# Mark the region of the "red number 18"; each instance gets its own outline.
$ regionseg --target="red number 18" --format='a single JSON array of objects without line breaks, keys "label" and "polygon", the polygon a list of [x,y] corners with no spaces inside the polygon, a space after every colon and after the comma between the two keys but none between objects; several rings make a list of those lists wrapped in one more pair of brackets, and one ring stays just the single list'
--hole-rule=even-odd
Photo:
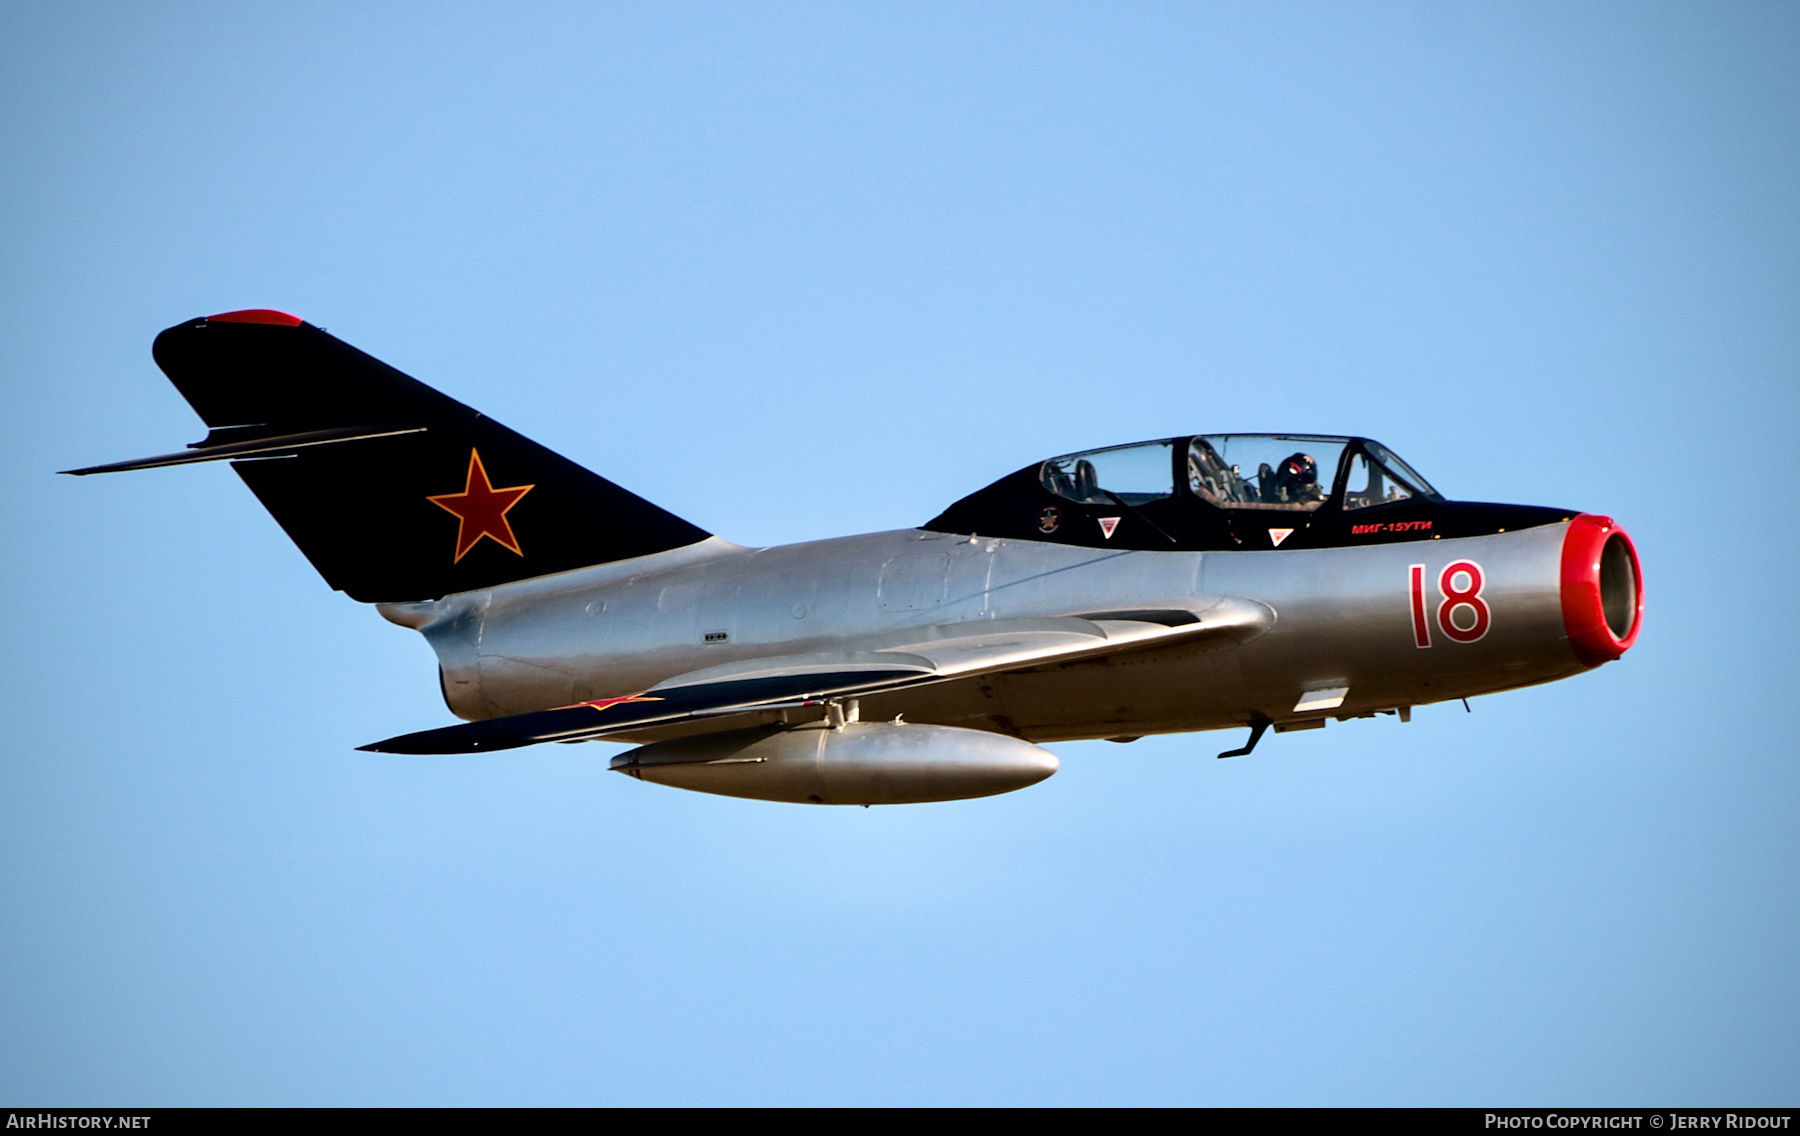
[{"label": "red number 18", "polygon": [[[1437,625],[1444,635],[1455,642],[1472,643],[1484,637],[1491,624],[1491,610],[1481,595],[1485,582],[1482,568],[1473,560],[1457,560],[1446,566],[1439,575],[1438,589],[1443,598],[1437,610]],[[1424,648],[1432,646],[1425,588],[1426,565],[1409,565],[1409,587],[1413,628],[1416,646]],[[1453,617],[1457,608],[1468,608],[1473,617],[1466,628],[1458,626]],[[1464,580],[1463,586],[1458,587],[1458,576]]]}]

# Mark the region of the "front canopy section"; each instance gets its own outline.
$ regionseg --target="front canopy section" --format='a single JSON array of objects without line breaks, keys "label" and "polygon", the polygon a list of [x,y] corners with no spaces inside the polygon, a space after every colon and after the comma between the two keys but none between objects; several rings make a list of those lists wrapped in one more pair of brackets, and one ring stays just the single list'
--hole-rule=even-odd
[{"label": "front canopy section", "polygon": [[1186,477],[1189,490],[1211,504],[1225,508],[1312,512],[1326,503],[1338,465],[1352,439],[1297,435],[1211,435],[1192,438],[1187,447]]},{"label": "front canopy section", "polygon": [[1484,533],[1563,519],[1569,511],[1510,506],[1451,505],[1419,474],[1380,443],[1368,438],[1303,434],[1214,434],[1169,438],[1062,455],[1016,473],[959,502],[923,527],[931,530],[1038,540],[1102,548],[1191,551],[1323,547]]},{"label": "front canopy section", "polygon": [[1187,478],[1189,489],[1204,500],[1223,508],[1313,512],[1333,498],[1334,480],[1341,465],[1347,475],[1340,490],[1343,509],[1359,509],[1401,501],[1418,496],[1440,502],[1444,499],[1420,476],[1380,444],[1369,439],[1308,435],[1202,435],[1188,441]]}]

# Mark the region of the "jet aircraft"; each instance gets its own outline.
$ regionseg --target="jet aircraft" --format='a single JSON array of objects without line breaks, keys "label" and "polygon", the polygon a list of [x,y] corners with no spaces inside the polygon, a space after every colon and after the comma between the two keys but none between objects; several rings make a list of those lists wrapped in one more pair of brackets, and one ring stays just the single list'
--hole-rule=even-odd
[{"label": "jet aircraft", "polygon": [[610,767],[648,782],[734,796],[806,803],[871,805],[970,798],[1023,788],[1052,774],[1059,763],[1038,743],[1249,727],[1247,743],[1219,757],[1248,755],[1263,736],[1387,713],[1407,722],[1413,707],[1561,679],[1619,658],[1639,636],[1644,588],[1634,543],[1610,518],[1567,509],[1448,501],[1395,453],[1370,438],[1287,434],[1191,434],[1058,456],[1006,475],[916,528],[765,548],[742,547],[708,533],[293,316],[261,308],[189,320],[156,337],[153,358],[210,429],[180,453],[64,472],[87,474],[226,460],[332,587],[423,635],[437,655],[443,700],[462,724],[409,733],[360,748],[394,755],[470,753],[596,739],[636,744]]}]

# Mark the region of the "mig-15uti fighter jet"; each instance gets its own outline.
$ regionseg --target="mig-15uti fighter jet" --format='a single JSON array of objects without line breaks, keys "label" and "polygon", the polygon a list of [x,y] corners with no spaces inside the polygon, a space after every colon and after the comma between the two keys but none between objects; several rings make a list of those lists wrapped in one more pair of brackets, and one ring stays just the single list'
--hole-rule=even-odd
[{"label": "mig-15uti fighter jet", "polygon": [[444,702],[464,724],[409,733],[361,748],[391,754],[454,754],[596,739],[636,743],[611,768],[663,785],[766,800],[861,805],[959,799],[1020,789],[1052,774],[1059,763],[1036,743],[1247,727],[1248,743],[1219,757],[1248,755],[1263,735],[1364,717],[1560,679],[1621,657],[1639,635],[1643,586],[1634,544],[1610,518],[1564,509],[1448,501],[1394,453],[1370,438],[1258,434],[1187,435],[1054,457],[999,479],[917,528],[753,549],[714,536],[292,316],[254,309],[191,320],[157,336],[154,359],[211,430],[181,453],[71,471],[83,475],[226,459],[332,587],[423,634],[437,655]]}]

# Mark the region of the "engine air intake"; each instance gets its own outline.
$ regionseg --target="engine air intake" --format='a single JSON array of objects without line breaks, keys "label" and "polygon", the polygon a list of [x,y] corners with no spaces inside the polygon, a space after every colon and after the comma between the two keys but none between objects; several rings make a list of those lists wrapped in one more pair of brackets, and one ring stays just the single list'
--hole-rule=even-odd
[{"label": "engine air intake", "polygon": [[1633,541],[1611,518],[1584,514],[1572,518],[1564,543],[1561,567],[1561,599],[1565,626],[1573,652],[1582,664],[1592,667],[1618,658],[1634,644],[1641,626],[1643,602],[1641,569]]}]

